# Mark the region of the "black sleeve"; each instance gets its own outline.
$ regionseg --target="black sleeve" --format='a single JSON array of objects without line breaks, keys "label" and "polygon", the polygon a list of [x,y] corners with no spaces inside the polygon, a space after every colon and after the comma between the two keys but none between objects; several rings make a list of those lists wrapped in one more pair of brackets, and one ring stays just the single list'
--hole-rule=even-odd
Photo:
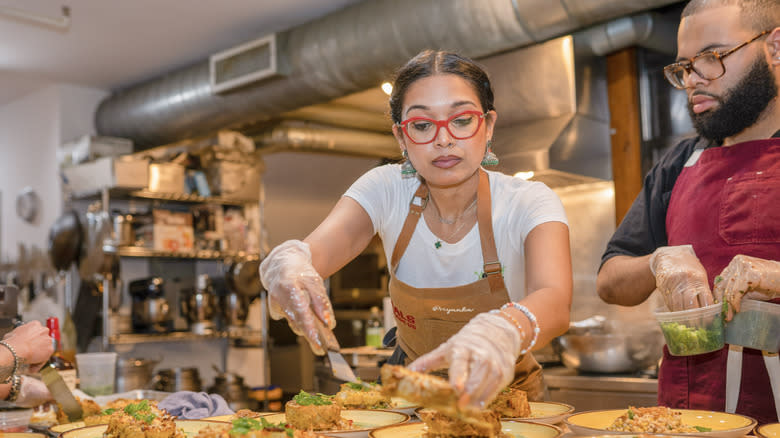
[{"label": "black sleeve", "polygon": [[652,253],[656,248],[667,245],[667,237],[665,225],[666,214],[669,201],[675,182],[686,162],[699,142],[699,138],[693,138],[681,142],[667,152],[645,177],[643,186],[640,192],[609,242],[600,262],[602,266],[609,259],[617,255],[642,256]]}]

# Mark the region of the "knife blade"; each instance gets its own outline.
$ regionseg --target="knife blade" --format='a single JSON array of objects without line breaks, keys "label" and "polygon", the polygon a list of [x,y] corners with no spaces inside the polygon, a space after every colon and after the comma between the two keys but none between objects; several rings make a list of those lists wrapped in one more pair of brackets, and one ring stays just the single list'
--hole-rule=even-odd
[{"label": "knife blade", "polygon": [[48,364],[40,370],[42,380],[49,390],[55,400],[71,422],[80,421],[83,417],[83,411],[81,405],[75,398],[58,371],[50,364]]},{"label": "knife blade", "polygon": [[333,375],[338,379],[348,382],[359,384],[367,388],[372,388],[370,384],[359,379],[355,375],[351,367],[347,362],[339,350],[329,348],[327,351],[330,364]]}]

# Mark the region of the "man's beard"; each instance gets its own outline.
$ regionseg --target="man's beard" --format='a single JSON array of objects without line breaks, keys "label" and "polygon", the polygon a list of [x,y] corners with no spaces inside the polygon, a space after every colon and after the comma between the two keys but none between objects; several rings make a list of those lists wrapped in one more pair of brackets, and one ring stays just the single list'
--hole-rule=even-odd
[{"label": "man's beard", "polygon": [[693,113],[693,104],[689,101],[688,110],[695,129],[701,136],[720,144],[724,139],[735,135],[756,123],[761,115],[770,103],[778,94],[778,89],[768,63],[760,56],[748,72],[733,88],[729,90],[721,97],[705,94],[716,99],[720,104],[718,108],[697,114]]}]

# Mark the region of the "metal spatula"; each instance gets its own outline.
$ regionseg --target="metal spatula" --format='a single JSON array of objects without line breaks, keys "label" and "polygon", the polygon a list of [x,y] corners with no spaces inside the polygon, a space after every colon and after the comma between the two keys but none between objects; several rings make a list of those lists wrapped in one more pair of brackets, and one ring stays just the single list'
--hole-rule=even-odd
[{"label": "metal spatula", "polygon": [[328,349],[328,357],[333,375],[337,378],[344,381],[357,383],[359,382],[352,369],[338,349]]},{"label": "metal spatula", "polygon": [[55,400],[66,414],[70,421],[74,422],[82,419],[83,415],[83,411],[81,405],[75,398],[63,379],[56,370],[51,365],[46,365],[40,371],[42,380],[49,390]]}]

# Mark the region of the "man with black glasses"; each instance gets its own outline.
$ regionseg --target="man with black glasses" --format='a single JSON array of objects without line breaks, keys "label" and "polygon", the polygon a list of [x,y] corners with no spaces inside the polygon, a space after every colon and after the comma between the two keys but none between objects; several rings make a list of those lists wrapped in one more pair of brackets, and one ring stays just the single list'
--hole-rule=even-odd
[{"label": "man with black glasses", "polygon": [[[728,302],[727,320],[739,311],[742,298],[780,303],[780,129],[780,103],[777,96],[780,83],[780,2],[776,0],[693,0],[685,7],[678,31],[678,60],[663,70],[671,85],[687,91],[690,115],[699,137],[683,141],[667,153],[645,178],[643,189],[608,244],[597,280],[598,293],[605,302],[630,306],[644,302],[657,288],[671,312]],[[689,356],[671,356],[666,347],[659,375],[659,404],[672,407],[737,412],[756,418],[761,423],[776,422],[780,416],[780,360],[776,353],[727,346],[715,352]]]}]

